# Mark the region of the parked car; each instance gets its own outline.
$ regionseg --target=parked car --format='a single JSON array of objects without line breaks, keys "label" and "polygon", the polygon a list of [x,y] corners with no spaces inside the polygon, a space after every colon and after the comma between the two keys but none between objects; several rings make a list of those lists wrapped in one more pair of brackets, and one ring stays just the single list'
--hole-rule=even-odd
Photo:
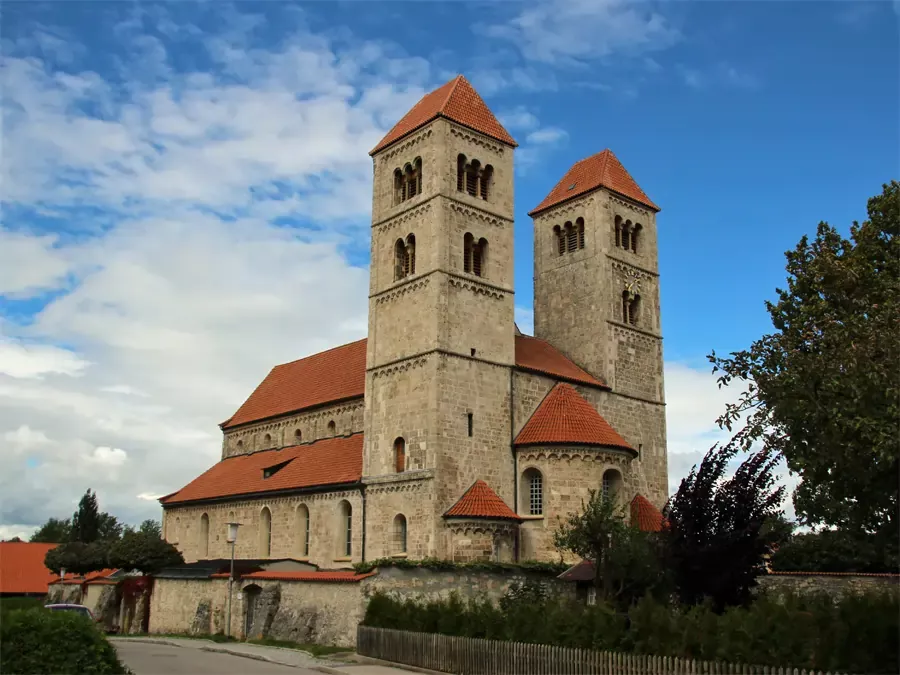
[{"label": "parked car", "polygon": [[86,617],[92,621],[95,621],[93,614],[88,607],[76,604],[67,604],[62,603],[58,604],[51,604],[45,605],[45,608],[54,611],[69,611],[78,613]]}]

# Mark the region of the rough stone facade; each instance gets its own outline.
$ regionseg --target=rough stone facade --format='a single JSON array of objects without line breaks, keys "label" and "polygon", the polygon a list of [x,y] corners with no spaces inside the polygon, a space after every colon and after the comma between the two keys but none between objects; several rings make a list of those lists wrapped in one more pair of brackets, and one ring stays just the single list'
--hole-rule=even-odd
[{"label": "rough stone facade", "polygon": [[826,574],[772,573],[758,578],[758,591],[775,594],[794,593],[825,593],[834,597],[865,593],[900,593],[900,575],[882,574]]},{"label": "rough stone facade", "polygon": [[[329,569],[382,557],[473,559],[558,559],[551,531],[614,469],[620,474],[623,503],[639,492],[660,508],[668,495],[656,222],[654,211],[601,187],[542,212],[534,218],[535,333],[610,388],[576,385],[577,390],[635,450],[636,454],[595,447],[513,447],[513,439],[558,380],[517,369],[514,318],[514,148],[441,116],[374,154],[368,332],[364,397],[226,429],[222,457],[314,442],[327,436],[364,432],[361,484],[340,492],[306,489],[283,494],[165,506],[164,532],[189,561],[229,556],[225,523],[232,519],[242,522],[235,553],[238,558],[291,557]],[[525,520],[521,525],[454,523],[442,517],[479,478]],[[525,501],[524,472],[540,471],[545,485],[542,514],[532,517]],[[554,228],[569,222],[584,223],[583,245],[561,256]],[[487,190],[469,194],[458,174],[460,162],[483,166]],[[413,167],[418,171],[416,195],[404,200],[396,188],[395,176]],[[624,247],[616,234],[617,223],[639,230],[637,246]],[[346,535],[345,500],[352,510],[352,552],[342,555]],[[633,306],[635,322],[623,315],[623,294],[641,300]],[[395,448],[400,438],[405,449],[404,469],[398,473]],[[472,241],[482,250],[480,269],[474,269]]]},{"label": "rough stone facade", "polygon": [[[241,638],[264,636],[293,642],[351,646],[355,644],[356,628],[363,617],[368,600],[377,590],[400,599],[412,598],[422,600],[444,598],[455,592],[465,599],[475,598],[498,601],[513,582],[538,581],[560,594],[574,594],[573,586],[544,575],[530,575],[514,573],[469,573],[383,568],[375,575],[353,583],[304,582],[271,580],[245,580],[235,583],[232,601],[231,635]],[[150,633],[188,633],[197,634],[222,633],[227,619],[227,579],[191,580],[157,579],[151,600]]]}]

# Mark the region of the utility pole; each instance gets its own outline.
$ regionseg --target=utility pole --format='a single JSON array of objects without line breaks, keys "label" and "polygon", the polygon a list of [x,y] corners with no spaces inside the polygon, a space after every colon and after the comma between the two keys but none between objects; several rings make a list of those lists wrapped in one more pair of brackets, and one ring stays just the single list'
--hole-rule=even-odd
[{"label": "utility pole", "polygon": [[227,540],[231,545],[231,551],[230,570],[228,586],[227,609],[227,620],[225,628],[225,635],[230,637],[231,633],[232,605],[232,593],[234,577],[234,564],[235,546],[238,530],[241,524],[234,522],[228,522],[228,529]]}]

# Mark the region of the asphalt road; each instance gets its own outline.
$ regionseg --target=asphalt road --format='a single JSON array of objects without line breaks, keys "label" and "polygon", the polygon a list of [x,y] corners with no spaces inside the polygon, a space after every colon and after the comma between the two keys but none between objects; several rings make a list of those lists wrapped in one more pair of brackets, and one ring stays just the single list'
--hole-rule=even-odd
[{"label": "asphalt road", "polygon": [[137,675],[288,675],[322,675],[320,671],[277,664],[219,652],[211,652],[169,645],[117,640],[114,644],[122,660]]}]

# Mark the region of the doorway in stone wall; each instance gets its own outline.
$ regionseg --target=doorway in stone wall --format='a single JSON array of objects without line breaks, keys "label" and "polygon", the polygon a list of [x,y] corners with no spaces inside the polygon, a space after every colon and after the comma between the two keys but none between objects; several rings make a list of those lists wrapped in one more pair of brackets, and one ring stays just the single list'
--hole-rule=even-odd
[{"label": "doorway in stone wall", "polygon": [[242,591],[243,595],[244,615],[244,639],[252,637],[253,622],[255,613],[258,606],[258,601],[262,590],[260,586],[254,584],[246,587]]}]

